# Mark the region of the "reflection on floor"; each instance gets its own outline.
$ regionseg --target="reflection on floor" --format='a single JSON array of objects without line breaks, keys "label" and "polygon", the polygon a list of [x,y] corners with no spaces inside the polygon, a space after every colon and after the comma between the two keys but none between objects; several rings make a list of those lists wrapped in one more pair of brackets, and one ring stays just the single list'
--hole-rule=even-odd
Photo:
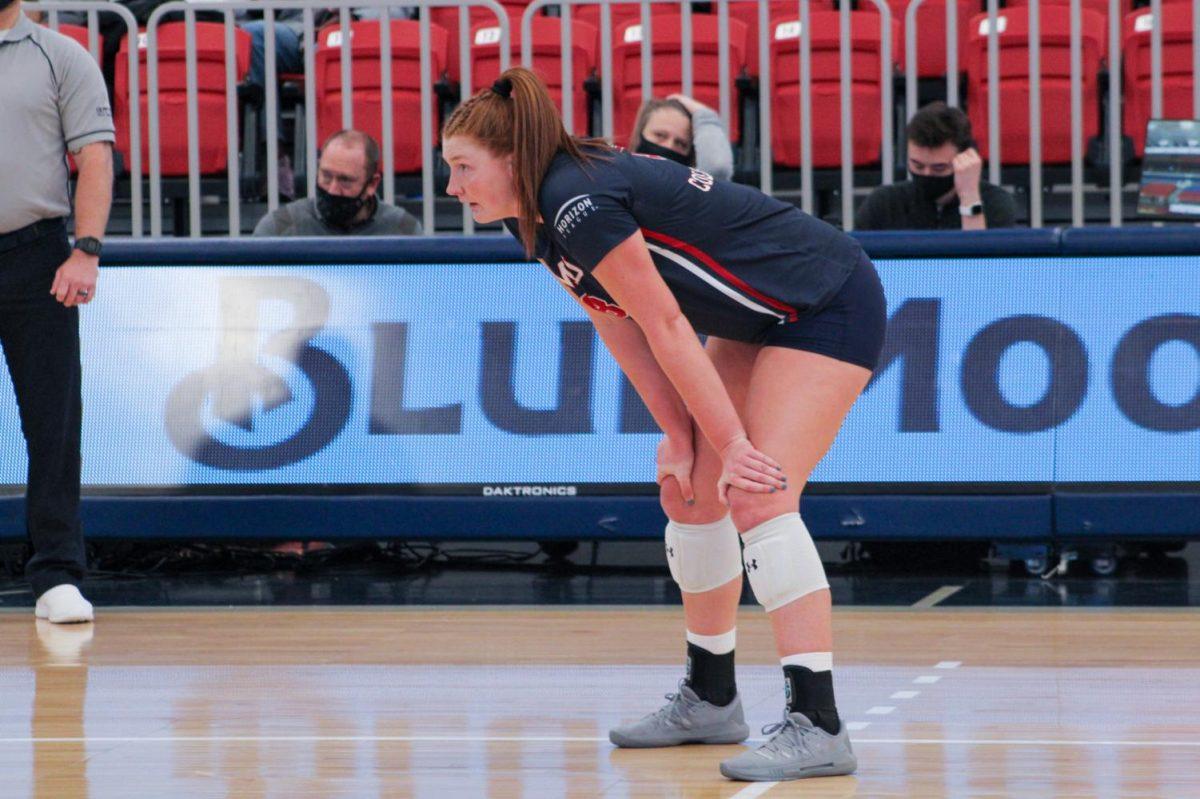
[{"label": "reflection on floor", "polygon": [[[355,610],[108,611],[95,624],[66,627],[34,622],[25,612],[0,612],[0,770],[5,798],[102,799],[109,797],[611,797],[1056,797],[1095,796],[1193,799],[1200,794],[1200,642],[1191,612],[1107,611],[846,610],[835,613],[838,702],[862,763],[855,777],[750,786],[722,780],[715,765],[738,747],[688,747],[622,752],[606,742],[608,727],[657,707],[680,675],[681,636],[678,614],[660,609]],[[749,608],[739,618],[739,684],[752,730],[778,719],[783,689],[764,616]]]}]

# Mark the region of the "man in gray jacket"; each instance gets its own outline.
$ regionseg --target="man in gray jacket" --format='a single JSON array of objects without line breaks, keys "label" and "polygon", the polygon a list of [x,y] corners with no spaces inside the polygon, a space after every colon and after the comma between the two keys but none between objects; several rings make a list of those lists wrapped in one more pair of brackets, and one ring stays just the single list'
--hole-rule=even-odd
[{"label": "man in gray jacket", "polygon": [[332,135],[324,144],[318,161],[316,196],[294,201],[277,209],[260,220],[254,231],[254,236],[343,236],[418,235],[423,231],[416,218],[401,208],[380,201],[375,194],[382,176],[379,172],[380,150],[373,138],[361,131],[344,130]]}]

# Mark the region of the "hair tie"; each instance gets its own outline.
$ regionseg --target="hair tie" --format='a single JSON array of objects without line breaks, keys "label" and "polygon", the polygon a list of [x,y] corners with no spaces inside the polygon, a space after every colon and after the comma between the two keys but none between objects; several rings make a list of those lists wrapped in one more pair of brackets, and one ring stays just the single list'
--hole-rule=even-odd
[{"label": "hair tie", "polygon": [[491,90],[498,95],[506,99],[510,98],[513,87],[513,84],[510,78],[502,77],[492,83]]}]

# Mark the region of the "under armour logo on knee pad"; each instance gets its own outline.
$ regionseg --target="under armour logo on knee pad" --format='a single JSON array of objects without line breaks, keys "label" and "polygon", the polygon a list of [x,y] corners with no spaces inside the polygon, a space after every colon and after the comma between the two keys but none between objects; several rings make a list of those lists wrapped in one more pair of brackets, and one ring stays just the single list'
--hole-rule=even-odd
[{"label": "under armour logo on knee pad", "polygon": [[757,559],[752,559],[746,562],[746,568],[749,570],[757,570],[758,566],[757,565]]},{"label": "under armour logo on knee pad", "polygon": [[669,557],[673,557],[674,555],[674,548],[672,547],[667,547],[667,552]]}]

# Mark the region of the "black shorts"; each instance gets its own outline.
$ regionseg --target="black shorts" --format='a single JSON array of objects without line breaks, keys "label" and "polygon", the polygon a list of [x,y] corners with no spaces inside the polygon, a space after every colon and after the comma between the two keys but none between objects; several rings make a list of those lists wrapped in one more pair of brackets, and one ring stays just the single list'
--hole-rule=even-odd
[{"label": "black shorts", "polygon": [[817,311],[792,322],[774,326],[762,342],[764,346],[777,346],[813,352],[875,371],[883,346],[887,319],[886,301],[878,273],[865,253],[836,294]]}]

